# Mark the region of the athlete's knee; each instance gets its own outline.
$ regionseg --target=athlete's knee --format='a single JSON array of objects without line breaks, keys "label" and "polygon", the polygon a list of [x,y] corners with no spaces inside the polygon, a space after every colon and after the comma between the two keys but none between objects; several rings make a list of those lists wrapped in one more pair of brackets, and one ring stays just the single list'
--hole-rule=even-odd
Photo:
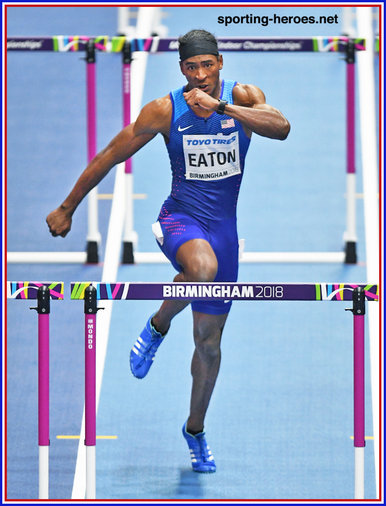
[{"label": "athlete's knee", "polygon": [[217,359],[220,355],[220,346],[222,330],[219,326],[208,325],[204,324],[196,324],[194,327],[194,336],[195,346],[197,351],[201,357],[209,361]]},{"label": "athlete's knee", "polygon": [[195,282],[211,282],[215,279],[217,272],[218,266],[216,260],[211,258],[209,259],[205,256],[202,257],[198,256],[190,260],[188,264],[184,266],[184,273],[186,281]]},{"label": "athlete's knee", "polygon": [[182,266],[185,279],[185,281],[192,282],[213,282],[217,274],[218,266],[217,258],[211,246],[207,241],[200,239],[194,239],[183,244],[178,250],[176,256],[177,262]]},{"label": "athlete's knee", "polygon": [[201,359],[204,363],[211,364],[216,362],[221,358],[221,353],[220,340],[216,338],[211,337],[204,339],[195,339],[195,348]]}]

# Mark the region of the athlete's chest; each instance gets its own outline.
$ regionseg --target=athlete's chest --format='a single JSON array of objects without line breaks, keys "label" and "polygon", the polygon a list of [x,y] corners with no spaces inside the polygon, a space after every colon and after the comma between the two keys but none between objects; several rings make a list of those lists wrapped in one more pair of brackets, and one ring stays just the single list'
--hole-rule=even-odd
[{"label": "athlete's chest", "polygon": [[175,122],[172,128],[175,140],[181,144],[185,135],[218,135],[216,134],[229,135],[237,131],[238,131],[238,126],[234,119],[227,117],[223,117],[213,112],[208,118],[199,117],[190,111],[178,118]]},{"label": "athlete's chest", "polygon": [[171,138],[172,149],[176,155],[184,159],[185,179],[190,180],[214,181],[228,178],[240,173],[239,134],[234,121],[221,125],[224,119],[217,115],[213,115],[209,118],[198,120],[189,113],[181,116],[173,126],[173,134]]}]

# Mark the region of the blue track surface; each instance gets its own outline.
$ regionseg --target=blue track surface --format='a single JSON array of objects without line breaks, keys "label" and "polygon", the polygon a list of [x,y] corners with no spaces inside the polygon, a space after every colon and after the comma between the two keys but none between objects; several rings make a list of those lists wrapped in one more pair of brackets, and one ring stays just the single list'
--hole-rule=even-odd
[{"label": "blue track surface", "polygon": [[[128,363],[129,350],[157,303],[150,301],[129,301],[114,304],[97,424],[97,433],[118,438],[97,441],[97,499],[350,499],[353,495],[352,393],[352,318],[344,303],[234,303],[224,332],[221,370],[206,421],[208,440],[216,459],[218,473],[209,476],[192,473],[187,448],[180,431],[188,412],[191,383],[190,362],[193,349],[191,309],[187,309],[177,317],[148,377],[141,382],[131,376]],[[223,77],[258,85],[266,94],[267,102],[283,111],[293,127],[285,143],[255,137],[251,143],[239,205],[239,236],[246,239],[246,251],[341,251],[345,224],[345,65],[338,54],[225,54]],[[83,251],[86,234],[86,206],[83,202],[74,216],[73,230],[65,240],[50,237],[44,219],[63,199],[86,164],[85,65],[78,54],[37,54],[13,53],[8,55],[8,189],[7,227],[9,251]],[[10,500],[37,498],[37,319],[28,302],[9,301],[7,347],[7,495]],[[70,499],[78,441],[58,439],[57,435],[79,435],[83,405],[83,308],[80,302],[70,302],[67,288],[65,301],[51,303],[51,499]],[[164,7],[170,37],[201,26],[221,36],[291,36],[340,35],[340,25],[240,25],[226,28],[217,24],[217,15],[266,14],[341,15],[341,8],[224,8]],[[8,7],[8,36],[116,34],[117,14],[115,7]],[[156,138],[134,158],[135,192],[148,194],[147,200],[135,201],[135,226],[141,251],[158,251],[150,228],[170,187],[168,157],[161,138]],[[239,281],[296,282],[366,282],[363,204],[358,200],[358,265],[241,264]],[[121,129],[121,55],[98,55],[98,150]],[[101,280],[102,266],[9,265],[8,280],[56,280],[60,281]],[[183,84],[175,54],[150,55],[143,99],[145,103]],[[172,266],[120,266],[118,281],[168,281],[175,275]],[[365,498],[375,498],[373,443],[368,440],[365,455]],[[367,360],[366,435],[372,436],[369,365]],[[101,234],[105,240],[111,204],[100,202]],[[114,170],[100,186],[100,192],[112,192]],[[361,175],[359,147],[357,165]]]}]

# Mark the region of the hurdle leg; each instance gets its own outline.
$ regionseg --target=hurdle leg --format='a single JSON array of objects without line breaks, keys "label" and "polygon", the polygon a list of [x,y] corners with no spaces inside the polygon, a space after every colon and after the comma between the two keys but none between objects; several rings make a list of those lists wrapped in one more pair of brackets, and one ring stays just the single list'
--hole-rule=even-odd
[{"label": "hurdle leg", "polygon": [[365,350],[364,334],[365,296],[363,289],[357,287],[353,293],[353,364],[354,386],[354,433],[355,485],[355,499],[364,499],[364,459],[365,437]]},{"label": "hurdle leg", "polygon": [[84,307],[85,319],[85,434],[86,456],[86,499],[96,499],[96,315],[97,311],[96,296],[96,289],[91,284],[85,291]]},{"label": "hurdle leg", "polygon": [[356,244],[357,243],[356,230],[356,179],[355,156],[355,61],[355,44],[353,40],[349,40],[347,44],[346,53],[346,166],[346,225],[346,230],[344,235],[345,243],[345,263],[354,264],[357,262]]},{"label": "hurdle leg", "polygon": [[[134,250],[138,240],[138,236],[134,229],[133,182],[132,160],[130,158],[125,161],[125,218],[123,237],[123,248],[122,263],[127,264],[134,264]],[[122,83],[123,105],[123,127],[129,125],[131,121],[131,64],[132,60],[131,43],[126,41],[123,48],[122,55]]]},{"label": "hurdle leg", "polygon": [[[38,382],[39,398],[38,402],[39,420],[38,424],[39,442],[39,499],[49,499],[49,406],[49,314],[38,314],[39,340],[38,362],[39,362]],[[49,302],[49,294],[47,299]]]},{"label": "hurdle leg", "polygon": [[[96,138],[96,62],[94,41],[91,40],[87,42],[86,53],[87,111],[87,134],[88,156],[88,163],[97,155]],[[88,199],[88,223],[87,246],[87,263],[98,263],[99,257],[98,252],[98,248],[101,238],[98,228],[98,191],[96,186],[89,192]]]},{"label": "hurdle leg", "polygon": [[38,313],[38,437],[39,459],[39,499],[49,499],[49,394],[49,325],[50,303],[50,293],[47,286],[42,286],[38,288],[37,297],[38,306],[34,308]]}]

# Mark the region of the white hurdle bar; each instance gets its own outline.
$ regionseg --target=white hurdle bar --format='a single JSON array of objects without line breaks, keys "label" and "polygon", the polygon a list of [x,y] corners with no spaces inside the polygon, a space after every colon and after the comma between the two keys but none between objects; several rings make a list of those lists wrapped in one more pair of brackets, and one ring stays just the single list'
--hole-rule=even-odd
[{"label": "white hurdle bar", "polygon": [[[343,263],[345,259],[345,253],[343,252],[244,252],[240,254],[239,262],[248,264],[253,263]],[[142,264],[170,263],[163,253],[154,252],[135,252],[134,257],[135,263]]]},{"label": "white hurdle bar", "polygon": [[[343,263],[345,259],[345,253],[343,252],[243,252],[240,257],[239,262],[242,263]],[[25,263],[38,264],[44,263],[49,264],[57,263],[70,264],[83,264],[87,263],[87,252],[7,252],[7,264]],[[170,263],[166,256],[161,252],[140,252],[134,252],[134,264],[163,264]]]}]

